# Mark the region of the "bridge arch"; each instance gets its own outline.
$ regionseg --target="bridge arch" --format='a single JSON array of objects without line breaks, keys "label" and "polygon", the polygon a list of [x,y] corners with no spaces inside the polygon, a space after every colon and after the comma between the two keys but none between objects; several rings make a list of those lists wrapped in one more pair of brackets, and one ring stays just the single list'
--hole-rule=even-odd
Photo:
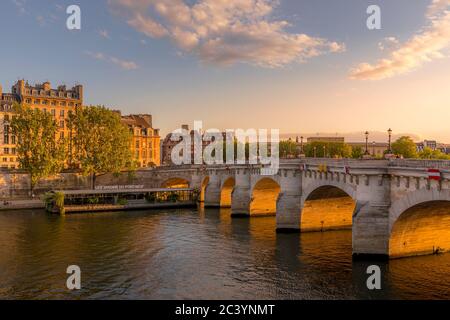
[{"label": "bridge arch", "polygon": [[396,258],[445,252],[450,251],[450,190],[432,191],[422,189],[410,192],[402,198],[391,204],[389,219],[389,257]]},{"label": "bridge arch", "polygon": [[256,182],[251,191],[250,215],[276,215],[276,205],[281,189],[280,183],[269,177],[263,177]]},{"label": "bridge arch", "polygon": [[180,177],[173,177],[166,180],[162,183],[162,188],[189,188],[190,186],[190,181],[187,179]]},{"label": "bridge arch", "polygon": [[221,188],[220,203],[220,207],[222,207],[226,208],[231,207],[232,195],[233,190],[236,184],[235,178],[233,177],[227,177],[222,184]]},{"label": "bridge arch", "polygon": [[302,232],[317,231],[338,230],[351,229],[352,225],[353,216],[356,206],[355,191],[352,186],[341,183],[330,183],[329,180],[327,184],[319,183],[312,183],[304,192],[302,198],[302,206],[300,224],[300,229]]},{"label": "bridge arch", "polygon": [[209,176],[207,176],[202,179],[202,180],[200,188],[200,202],[204,203],[205,199],[205,197],[206,189],[210,179]]}]

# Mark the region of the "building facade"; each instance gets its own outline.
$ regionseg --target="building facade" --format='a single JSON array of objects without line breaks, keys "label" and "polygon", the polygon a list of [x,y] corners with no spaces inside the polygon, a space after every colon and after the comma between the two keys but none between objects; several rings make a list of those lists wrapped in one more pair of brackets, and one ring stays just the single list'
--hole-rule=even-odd
[{"label": "building facade", "polygon": [[16,138],[11,132],[9,126],[9,122],[13,114],[12,107],[14,103],[20,103],[31,108],[35,108],[45,112],[50,112],[58,125],[58,130],[57,139],[71,139],[70,133],[66,125],[66,121],[70,113],[81,107],[83,103],[83,88],[80,84],[72,88],[68,89],[63,85],[58,86],[56,89],[52,89],[49,81],[42,84],[37,84],[33,86],[23,80],[19,80],[12,86],[11,93],[4,94],[0,86],[0,111],[1,115],[0,118],[2,130],[2,138],[0,146],[0,166],[3,168],[18,168],[19,164],[17,160],[16,149]]},{"label": "building facade", "polygon": [[[175,140],[177,139],[172,140],[172,133],[170,133],[163,139],[161,147],[162,151],[161,163],[164,165],[169,165],[173,164],[172,155],[172,151],[174,147],[181,142],[183,138],[180,138],[180,140]],[[195,151],[194,141],[197,136],[202,142],[202,153],[208,145],[215,141],[207,141],[203,139],[204,135],[204,132],[189,130],[189,125],[182,125],[181,128],[184,132],[190,132],[191,148],[190,154],[191,164],[195,163]],[[226,133],[221,131],[222,138],[224,142],[226,139]],[[178,156],[183,157],[183,155],[181,154]]]},{"label": "building facade", "polygon": [[10,129],[10,122],[12,118],[13,114],[12,110],[14,102],[19,102],[17,96],[12,94],[6,94],[2,92],[2,88],[0,85],[0,153],[0,167],[13,169],[18,167],[16,148],[16,137],[12,133]]},{"label": "building facade", "polygon": [[123,123],[128,126],[132,134],[131,149],[133,155],[140,167],[151,167],[160,165],[160,138],[159,129],[154,129],[152,125],[152,116],[148,114],[138,114],[136,115],[129,115],[121,117]]}]

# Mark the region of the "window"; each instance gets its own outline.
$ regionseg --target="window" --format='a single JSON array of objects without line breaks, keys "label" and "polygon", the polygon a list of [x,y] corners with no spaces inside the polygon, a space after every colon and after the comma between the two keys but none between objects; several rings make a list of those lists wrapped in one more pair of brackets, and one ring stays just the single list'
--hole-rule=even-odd
[{"label": "window", "polygon": [[135,145],[136,149],[139,149],[140,147],[140,141],[138,140],[137,139]]},{"label": "window", "polygon": [[31,104],[32,102],[33,101],[29,98],[28,97],[25,101],[27,104]]},{"label": "window", "polygon": [[64,139],[65,137],[64,132],[60,132],[60,139]]},{"label": "window", "polygon": [[55,109],[52,109],[51,112],[52,116],[55,116],[56,114],[56,113]]},{"label": "window", "polygon": [[5,115],[4,118],[5,121],[9,121],[9,115]]},{"label": "window", "polygon": [[16,144],[16,136],[12,136],[11,141],[12,144]]},{"label": "window", "polygon": [[4,148],[4,154],[7,155],[9,154],[9,148]]},{"label": "window", "polygon": [[60,123],[60,128],[63,129],[64,129],[64,120],[61,120]]},{"label": "window", "polygon": [[61,110],[60,111],[60,116],[63,117],[64,117],[65,113],[65,110],[63,109]]},{"label": "window", "polygon": [[39,99],[35,99],[37,100],[34,100],[34,104],[40,104],[40,100]]},{"label": "window", "polygon": [[54,106],[56,106],[56,101],[51,101],[51,105]]},{"label": "window", "polygon": [[66,106],[66,102],[60,102],[60,106]]},{"label": "window", "polygon": [[48,100],[43,100],[42,103],[44,105],[48,105]]},{"label": "window", "polygon": [[72,107],[74,106],[73,102],[69,102],[68,104],[71,108]]},{"label": "window", "polygon": [[16,153],[16,148],[12,148],[11,151],[12,155],[15,155]]},{"label": "window", "polygon": [[4,136],[4,144],[9,144],[9,137],[6,133]]}]

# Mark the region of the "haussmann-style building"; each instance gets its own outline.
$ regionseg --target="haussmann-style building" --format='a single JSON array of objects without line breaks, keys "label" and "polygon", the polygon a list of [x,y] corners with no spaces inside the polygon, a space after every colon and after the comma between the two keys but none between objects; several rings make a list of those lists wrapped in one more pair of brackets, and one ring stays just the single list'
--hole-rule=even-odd
[{"label": "haussmann-style building", "polygon": [[9,126],[9,122],[12,116],[12,106],[14,102],[21,103],[32,108],[36,108],[46,112],[50,112],[59,126],[57,139],[66,138],[70,138],[66,123],[69,113],[74,111],[83,105],[83,85],[77,85],[69,89],[64,85],[59,85],[56,89],[52,88],[50,82],[45,82],[41,84],[31,85],[24,80],[19,80],[12,86],[11,93],[4,94],[0,86],[0,94],[1,98],[0,105],[0,117],[2,134],[0,148],[0,166],[3,168],[17,168],[18,166],[16,151],[16,137],[12,134]]}]

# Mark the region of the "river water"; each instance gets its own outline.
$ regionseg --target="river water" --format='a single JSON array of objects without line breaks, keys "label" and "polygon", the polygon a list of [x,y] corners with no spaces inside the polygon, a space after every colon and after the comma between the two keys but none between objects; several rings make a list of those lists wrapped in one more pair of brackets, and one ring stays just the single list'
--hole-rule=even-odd
[{"label": "river water", "polygon": [[[65,217],[47,215],[43,212],[0,212],[0,298],[5,299],[381,299],[450,299],[450,254],[400,259],[382,263],[352,261],[351,231],[295,234],[275,234],[275,217],[243,219],[231,219],[229,209],[201,209],[190,209],[69,215]],[[378,264],[382,271],[382,290],[368,291],[366,268],[372,264]],[[81,291],[68,291],[66,287],[66,267],[77,264],[81,269]]]}]

